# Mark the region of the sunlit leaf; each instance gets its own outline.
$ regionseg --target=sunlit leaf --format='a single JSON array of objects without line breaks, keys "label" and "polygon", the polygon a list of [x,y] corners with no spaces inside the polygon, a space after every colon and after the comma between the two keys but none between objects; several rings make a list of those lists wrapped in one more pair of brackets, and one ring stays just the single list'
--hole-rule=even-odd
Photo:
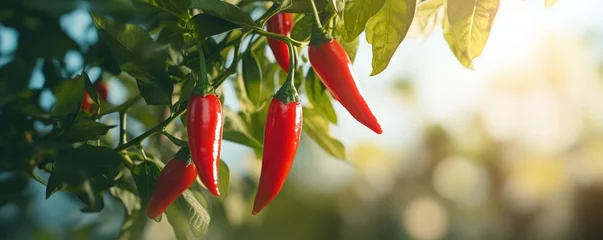
[{"label": "sunlit leaf", "polygon": [[[168,220],[172,226],[178,238],[180,239],[188,235],[187,232],[191,232],[193,235],[198,237],[204,235],[209,226],[210,220],[210,216],[205,208],[193,194],[191,190],[186,190],[174,203],[169,206],[166,212]],[[188,229],[183,227],[188,225]]]},{"label": "sunlit leaf", "polygon": [[313,109],[304,107],[303,110],[303,131],[311,138],[324,150],[329,154],[334,157],[340,159],[345,159],[345,148],[341,142],[333,138],[329,135],[329,131],[328,126],[329,122],[324,117],[319,114]]},{"label": "sunlit leaf", "polygon": [[499,7],[499,0],[448,0],[448,7],[447,11],[450,31],[454,37],[453,45],[450,40],[448,42],[459,61],[466,67],[470,67],[472,60],[481,55],[490,34],[491,28]]},{"label": "sunlit leaf", "polygon": [[227,194],[229,189],[230,177],[230,172],[229,168],[226,163],[222,160],[220,160],[220,163],[218,171],[219,181],[219,190],[222,197],[225,197]]},{"label": "sunlit leaf", "polygon": [[337,116],[333,107],[326,88],[320,80],[315,73],[312,68],[310,68],[306,77],[306,81],[305,88],[308,99],[314,108],[313,109],[318,112],[331,122],[337,124]]},{"label": "sunlit leaf", "polygon": [[447,0],[429,0],[418,3],[416,13],[414,19],[407,36],[417,38],[422,38],[426,37],[432,33],[434,29],[442,23],[443,17],[445,14],[446,4]]},{"label": "sunlit leaf", "polygon": [[359,38],[357,38],[349,42],[345,41],[339,41],[342,46],[346,52],[350,60],[350,61],[354,62],[357,52],[359,44]]},{"label": "sunlit leaf", "polygon": [[224,108],[223,111],[225,118],[223,130],[223,139],[229,141],[241,144],[253,148],[258,149],[262,147],[262,143],[253,137],[249,132],[245,123],[238,114],[227,108]]},{"label": "sunlit leaf", "polygon": [[367,24],[366,32],[367,40],[372,46],[373,57],[372,60],[372,69],[371,76],[377,75],[386,69],[392,57],[399,45],[405,37],[410,27],[414,16],[416,5],[416,0],[386,0],[383,6],[378,13],[371,17]]},{"label": "sunlit leaf", "polygon": [[545,6],[546,8],[550,8],[554,6],[557,2],[557,0],[545,0]]},{"label": "sunlit leaf", "polygon": [[354,41],[365,29],[368,20],[380,10],[384,4],[386,0],[353,0],[346,3],[343,17],[345,24],[345,41],[350,42]]}]

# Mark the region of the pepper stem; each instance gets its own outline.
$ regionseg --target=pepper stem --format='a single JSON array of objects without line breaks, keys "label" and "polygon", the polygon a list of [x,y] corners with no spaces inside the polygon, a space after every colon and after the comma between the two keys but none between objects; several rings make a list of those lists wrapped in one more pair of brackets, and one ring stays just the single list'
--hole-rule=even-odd
[{"label": "pepper stem", "polygon": [[211,83],[209,81],[207,74],[206,62],[203,50],[203,45],[200,43],[198,47],[200,70],[195,83],[195,87],[192,94],[195,95],[199,95],[203,96],[213,94],[215,95],[215,90]]},{"label": "pepper stem", "polygon": [[295,68],[298,64],[297,57],[297,53],[293,45],[288,41],[287,44],[289,51],[290,59],[290,63],[289,70],[287,78],[285,82],[277,92],[274,97],[286,104],[292,102],[300,102],[298,94],[294,84],[294,76]]},{"label": "pepper stem", "polygon": [[314,0],[309,0],[311,3],[313,11],[314,19],[314,21],[312,25],[312,32],[311,39],[309,44],[312,46],[318,46],[323,44],[324,43],[329,42],[333,39],[329,34],[323,27],[321,23],[317,8],[315,3]]},{"label": "pepper stem", "polygon": [[190,152],[189,147],[185,145],[186,146],[181,147],[179,151],[174,155],[174,159],[185,163],[187,165],[191,163]]}]

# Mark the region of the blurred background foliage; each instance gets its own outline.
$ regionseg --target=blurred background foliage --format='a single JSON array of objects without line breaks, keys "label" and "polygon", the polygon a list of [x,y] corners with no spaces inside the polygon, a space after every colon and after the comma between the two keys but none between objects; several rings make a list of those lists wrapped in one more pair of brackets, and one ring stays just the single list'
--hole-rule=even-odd
[{"label": "blurred background foliage", "polygon": [[[204,239],[413,239],[425,240],[446,239],[603,239],[603,70],[603,20],[600,14],[603,4],[596,0],[561,1],[551,9],[543,10],[541,1],[524,1],[503,1],[489,42],[482,56],[475,61],[475,71],[464,69],[448,49],[439,29],[427,36],[417,35],[403,43],[383,75],[370,78],[370,47],[362,37],[354,66],[376,115],[383,121],[384,135],[374,136],[344,113],[342,106],[335,105],[341,124],[332,128],[332,134],[346,145],[347,161],[334,159],[304,135],[290,178],[277,199],[257,217],[250,214],[250,202],[261,165],[252,150],[233,144],[224,144],[223,157],[231,169],[229,194],[221,200],[210,199],[212,222]],[[121,201],[105,194],[105,207],[100,213],[81,213],[81,204],[71,195],[60,192],[45,201],[43,185],[25,176],[1,174],[0,239],[115,239],[121,227],[124,209]],[[60,27],[78,42],[95,42],[97,35],[90,29],[91,21],[86,11],[78,10],[63,14]],[[158,107],[138,106],[133,108],[128,122],[133,136],[158,123],[162,109]],[[165,219],[160,222],[147,221],[146,239],[175,239],[174,231]],[[0,51],[3,57],[15,49],[17,37],[13,29],[0,26]],[[137,86],[125,86],[122,81],[111,80],[109,102],[117,106],[128,98],[121,93]],[[149,151],[151,155],[168,156],[178,150],[164,138],[158,137],[144,143],[158,147]],[[74,51],[67,51],[63,64],[74,70],[81,67],[83,57]],[[118,124],[117,116],[107,115],[101,121],[107,124]],[[117,129],[112,129],[106,137],[117,138]],[[235,100],[226,93],[226,104]],[[39,70],[31,78],[40,77]]]}]

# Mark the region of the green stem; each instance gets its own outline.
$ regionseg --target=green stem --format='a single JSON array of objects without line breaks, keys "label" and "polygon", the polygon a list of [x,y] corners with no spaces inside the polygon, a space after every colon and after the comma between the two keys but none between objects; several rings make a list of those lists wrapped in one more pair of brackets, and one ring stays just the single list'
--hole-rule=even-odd
[{"label": "green stem", "polygon": [[284,36],[284,35],[268,32],[260,28],[253,28],[254,31],[259,34],[267,37],[270,38],[276,39],[287,43],[290,43],[296,46],[304,46],[304,43],[300,42],[289,37]]},{"label": "green stem", "polygon": [[315,22],[318,28],[323,28],[321,23],[319,19],[320,19],[319,16],[317,8],[315,3],[314,0],[309,0],[311,3],[312,8],[314,16]]},{"label": "green stem", "polygon": [[198,49],[200,69],[195,87],[193,91],[193,95],[199,95],[204,96],[210,94],[215,94],[215,91],[207,76],[208,72],[207,71],[205,58],[203,50],[203,44],[199,42]]},{"label": "green stem", "polygon": [[182,114],[186,112],[186,108],[181,108],[183,109],[178,110],[175,114],[154,127],[150,129],[146,132],[124,144],[118,146],[113,150],[118,152],[126,149],[133,146],[139,145],[145,139],[157,133],[161,132],[164,128],[175,120],[179,118]]},{"label": "green stem", "polygon": [[119,112],[120,118],[120,122],[119,137],[120,135],[119,141],[119,145],[125,144],[127,140],[126,139],[126,123],[127,113],[125,112]]},{"label": "green stem", "polygon": [[294,80],[294,75],[295,69],[298,63],[297,60],[297,53],[294,47],[291,43],[287,43],[289,49],[290,59],[289,73],[285,82],[277,92],[274,97],[280,100],[284,103],[287,104],[291,102],[300,102],[299,96],[295,87]]},{"label": "green stem", "polygon": [[241,57],[239,53],[240,46],[240,42],[235,45],[234,50],[234,57],[233,61],[229,67],[220,75],[214,79],[213,85],[214,89],[219,87],[228,77],[229,76],[235,73],[236,73],[236,68],[238,64],[238,63],[241,59]]},{"label": "green stem", "polygon": [[102,116],[115,112],[126,111],[137,103],[143,97],[140,95],[138,95],[120,105],[110,109],[106,111],[99,114],[99,117]]},{"label": "green stem", "polygon": [[263,27],[269,19],[278,13],[281,9],[281,5],[276,3],[272,3],[274,4],[268,9],[266,11],[260,18],[257,22],[260,27]]}]

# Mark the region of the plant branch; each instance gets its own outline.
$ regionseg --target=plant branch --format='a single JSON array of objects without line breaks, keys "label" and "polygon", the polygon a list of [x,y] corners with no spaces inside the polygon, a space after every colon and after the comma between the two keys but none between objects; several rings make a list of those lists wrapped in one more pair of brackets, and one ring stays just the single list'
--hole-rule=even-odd
[{"label": "plant branch", "polygon": [[119,137],[120,135],[119,142],[118,146],[119,145],[125,144],[127,140],[126,139],[126,123],[127,113],[125,112],[119,112],[120,118],[120,122]]},{"label": "plant branch", "polygon": [[137,103],[143,97],[140,95],[138,95],[120,105],[105,111],[99,114],[99,117],[102,116],[116,112],[126,111]]},{"label": "plant branch", "polygon": [[133,146],[139,145],[142,141],[151,136],[157,133],[162,132],[164,128],[178,118],[184,113],[186,112],[186,108],[181,108],[172,116],[166,119],[162,122],[154,127],[150,129],[146,132],[124,144],[121,144],[113,150],[118,152],[126,149]]}]

